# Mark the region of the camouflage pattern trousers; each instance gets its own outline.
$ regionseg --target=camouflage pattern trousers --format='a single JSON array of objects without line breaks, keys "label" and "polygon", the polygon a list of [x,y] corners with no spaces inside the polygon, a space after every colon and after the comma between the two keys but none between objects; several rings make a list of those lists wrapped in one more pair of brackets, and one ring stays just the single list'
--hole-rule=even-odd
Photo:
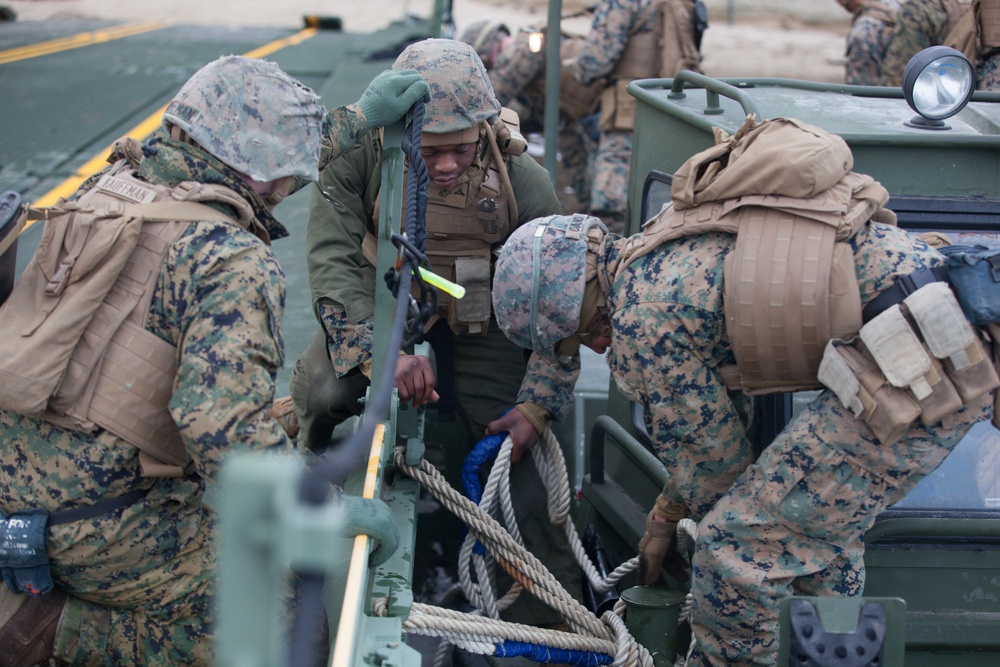
[{"label": "camouflage pattern trousers", "polygon": [[743,474],[700,523],[694,559],[692,591],[695,603],[692,625],[698,644],[691,665],[774,665],[777,656],[779,603],[789,595],[859,596],[864,588],[863,535],[883,509],[901,500],[919,481],[939,465],[974,424],[991,417],[993,394],[981,397],[933,427],[913,426],[893,445],[880,444],[871,430],[843,407],[832,392],[826,391],[808,405]]},{"label": "camouflage pattern trousers", "polygon": [[623,233],[623,225],[613,223],[624,222],[628,204],[628,182],[633,140],[632,132],[626,131],[601,132],[597,149],[594,159],[590,210],[593,216],[602,218],[612,232]]},{"label": "camouflage pattern trousers", "polygon": [[207,666],[213,664],[213,581],[216,563],[210,537],[216,524],[206,517],[202,524],[201,537],[175,557],[154,568],[137,566],[137,575],[132,580],[104,581],[102,590],[77,591],[72,585],[65,588],[71,594],[59,624],[54,656],[68,664],[92,667],[140,665],[170,667],[176,665]]}]

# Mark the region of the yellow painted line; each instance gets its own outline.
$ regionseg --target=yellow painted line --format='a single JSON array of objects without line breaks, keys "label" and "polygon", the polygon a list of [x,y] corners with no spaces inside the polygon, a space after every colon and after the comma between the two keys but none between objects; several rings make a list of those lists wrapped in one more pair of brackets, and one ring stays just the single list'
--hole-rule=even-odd
[{"label": "yellow painted line", "polygon": [[82,33],[76,35],[3,51],[0,51],[0,65],[12,62],[112,41],[121,38],[168,27],[169,23],[156,21],[118,26]]},{"label": "yellow painted line", "polygon": [[[71,176],[30,205],[34,207],[46,207],[54,205],[61,197],[67,197],[73,194],[85,180],[100,171],[107,166],[107,158],[113,146],[109,145],[96,156],[84,164]],[[244,54],[247,58],[262,58],[286,47],[299,44],[312,37],[318,32],[318,28],[307,28],[291,36],[275,41]],[[140,139],[144,139],[160,127],[166,104],[123,135]],[[32,221],[25,226],[25,230],[34,222]]]},{"label": "yellow painted line", "polygon": [[[354,541],[341,612],[337,638],[350,638],[350,641],[337,640],[331,662],[331,667],[347,667],[350,663],[358,630],[360,603],[365,572],[367,568],[369,552],[368,535],[357,535]],[[373,498],[375,494],[378,470],[385,433],[385,424],[378,424],[373,436],[363,490],[363,498]]]},{"label": "yellow painted line", "polygon": [[283,48],[300,44],[313,36],[318,32],[318,28],[313,27],[311,28],[306,28],[292,36],[275,41],[244,54],[245,57],[252,58],[263,58]]}]

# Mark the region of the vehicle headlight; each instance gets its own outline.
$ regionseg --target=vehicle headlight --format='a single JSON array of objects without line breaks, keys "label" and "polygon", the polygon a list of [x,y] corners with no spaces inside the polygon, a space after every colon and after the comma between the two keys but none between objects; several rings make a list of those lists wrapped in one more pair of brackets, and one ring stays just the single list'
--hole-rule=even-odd
[{"label": "vehicle headlight", "polygon": [[910,107],[919,115],[904,124],[925,129],[950,129],[941,121],[956,114],[964,108],[971,98],[975,88],[975,74],[972,64],[960,51],[947,46],[933,46],[918,52],[909,62],[904,71],[902,85],[904,96]]}]

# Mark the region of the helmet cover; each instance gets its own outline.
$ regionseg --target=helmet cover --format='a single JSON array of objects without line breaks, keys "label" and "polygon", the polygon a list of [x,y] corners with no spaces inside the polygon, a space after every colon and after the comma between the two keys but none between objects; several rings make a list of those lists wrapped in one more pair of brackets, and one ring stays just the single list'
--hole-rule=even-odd
[{"label": "helmet cover", "polygon": [[324,109],[313,91],[284,72],[273,62],[237,56],[224,56],[202,67],[186,82],[168,105],[163,115],[164,126],[177,125],[206,151],[233,169],[257,181],[267,182],[290,176],[314,181],[318,179]]},{"label": "helmet cover", "polygon": [[427,133],[442,134],[457,132],[479,126],[480,122],[498,117],[501,108],[480,58],[471,45],[454,40],[432,38],[413,43],[404,50],[393,64],[392,69],[416,69],[428,83],[431,91],[431,97],[425,108],[425,116],[422,131]]},{"label": "helmet cover", "polygon": [[595,226],[607,233],[606,226],[597,218],[582,214],[548,216],[530,221],[513,232],[502,248],[497,262],[492,294],[494,309],[499,326],[512,342],[553,359],[559,357],[556,348],[559,342],[573,335],[579,330],[581,311],[587,279],[588,231]]},{"label": "helmet cover", "polygon": [[461,35],[460,41],[471,44],[487,68],[493,65],[489,60],[493,46],[503,32],[510,36],[510,31],[504,23],[498,21],[484,20],[477,20],[469,25]]}]

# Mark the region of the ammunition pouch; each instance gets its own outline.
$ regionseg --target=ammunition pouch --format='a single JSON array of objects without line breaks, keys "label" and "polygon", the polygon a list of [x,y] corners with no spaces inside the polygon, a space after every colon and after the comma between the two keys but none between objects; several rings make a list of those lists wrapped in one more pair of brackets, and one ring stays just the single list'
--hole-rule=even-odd
[{"label": "ammunition pouch", "polygon": [[927,426],[940,422],[967,403],[1000,386],[1000,377],[984,350],[982,341],[966,318],[947,283],[936,281],[925,285],[881,312],[864,325],[856,338],[849,342],[834,338],[827,344],[818,374],[820,381],[836,393],[842,404],[870,426],[883,444],[895,442],[918,418]]},{"label": "ammunition pouch", "polygon": [[633,79],[618,79],[614,85],[605,89],[600,98],[600,111],[598,123],[598,128],[601,132],[622,131],[631,131],[635,128],[636,100],[627,91],[627,85]]}]

